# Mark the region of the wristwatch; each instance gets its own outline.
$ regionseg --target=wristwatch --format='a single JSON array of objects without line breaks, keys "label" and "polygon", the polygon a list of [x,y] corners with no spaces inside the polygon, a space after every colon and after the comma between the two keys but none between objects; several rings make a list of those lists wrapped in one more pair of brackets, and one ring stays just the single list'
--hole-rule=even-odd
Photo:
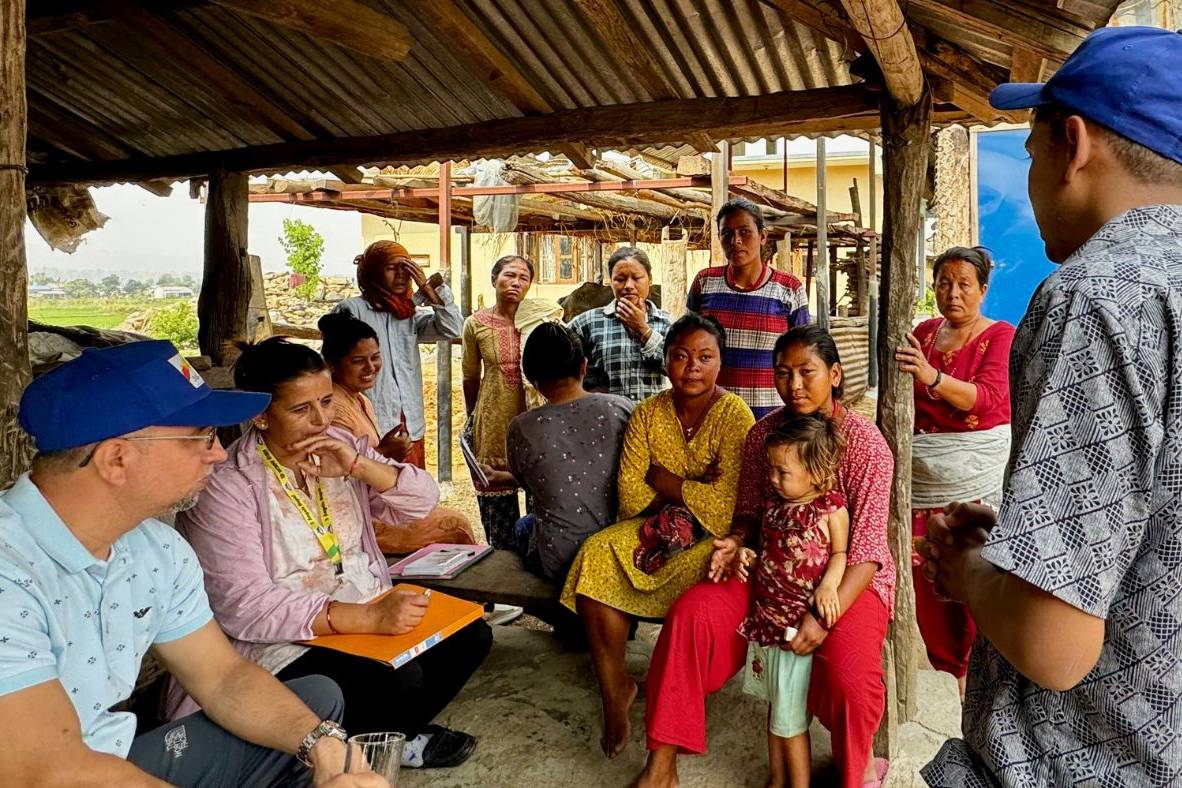
[{"label": "wristwatch", "polygon": [[311,767],[310,752],[320,739],[327,736],[346,742],[348,738],[346,731],[335,721],[326,719],[322,721],[305,736],[296,752],[296,758],[306,766]]}]

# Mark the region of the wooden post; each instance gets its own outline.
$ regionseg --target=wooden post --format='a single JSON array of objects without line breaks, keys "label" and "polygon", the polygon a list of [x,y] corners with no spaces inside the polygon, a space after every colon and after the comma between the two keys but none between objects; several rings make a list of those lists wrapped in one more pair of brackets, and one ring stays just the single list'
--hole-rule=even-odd
[{"label": "wooden post", "polygon": [[662,285],[661,294],[662,308],[676,319],[685,312],[687,292],[687,271],[686,262],[688,246],[688,233],[682,229],[679,239],[672,239],[670,226],[665,226],[661,231],[662,264]]},{"label": "wooden post", "polygon": [[[900,724],[914,718],[917,706],[917,675],[921,642],[917,627],[911,565],[911,447],[913,427],[913,383],[910,376],[900,372],[894,360],[894,348],[905,344],[904,334],[912,328],[916,283],[915,252],[921,231],[920,205],[925,187],[932,100],[927,90],[917,105],[907,108],[884,96],[881,110],[885,184],[882,283],[886,303],[879,320],[878,360],[881,377],[878,417],[879,427],[895,459],[888,533],[897,573],[895,617],[888,634],[894,659],[894,676],[898,694],[897,707]],[[897,739],[888,731],[892,751]]]},{"label": "wooden post", "polygon": [[252,342],[259,342],[273,335],[273,328],[266,299],[265,282],[261,268],[261,258],[257,255],[249,254],[247,258],[251,281],[251,293],[247,319],[248,339]]},{"label": "wooden post", "polygon": [[819,135],[816,140],[817,222],[816,240],[817,248],[815,280],[817,297],[817,313],[815,323],[822,328],[828,329],[830,324],[829,315],[831,295],[830,291],[826,204],[826,138]]},{"label": "wooden post", "polygon": [[472,314],[472,235],[470,227],[462,224],[459,228],[461,243],[460,292],[460,306],[462,315],[466,318]]},{"label": "wooden post", "polygon": [[204,272],[197,308],[199,323],[198,339],[201,351],[219,365],[227,364],[236,354],[226,346],[229,341],[246,339],[249,335],[247,320],[250,307],[251,281],[247,252],[248,204],[248,179],[246,174],[218,168],[210,174],[206,207]]},{"label": "wooden post", "polygon": [[[440,341],[436,348],[437,459],[436,478],[440,481],[450,481],[452,477],[451,430],[451,396],[452,392],[451,373],[452,346],[450,341]],[[451,287],[451,161],[440,163],[438,185],[439,271],[443,277],[444,283]]]},{"label": "wooden post", "polygon": [[876,225],[877,187],[877,146],[871,137],[869,144],[869,185],[868,192],[869,204],[868,209],[869,227],[875,234],[870,238],[869,249],[868,310],[869,359],[868,384],[871,388],[877,388],[879,381],[878,356],[877,348],[878,328],[879,275],[878,270],[878,230]]},{"label": "wooden post", "polygon": [[24,235],[26,216],[25,183],[27,109],[25,75],[26,30],[24,0],[0,0],[0,409],[0,487],[5,488],[27,469],[32,453],[31,443],[17,421],[20,396],[32,378],[29,358],[27,312],[27,274]]},{"label": "wooden post", "polygon": [[774,267],[780,271],[791,274],[796,274],[793,268],[793,262],[791,233],[789,230],[783,238],[777,241],[777,248]]},{"label": "wooden post", "polygon": [[717,151],[710,155],[711,163],[711,189],[712,199],[711,212],[708,223],[709,227],[712,266],[721,266],[726,264],[726,258],[718,235],[717,216],[719,211],[727,200],[729,195],[729,175],[730,143],[722,140],[717,147]]}]

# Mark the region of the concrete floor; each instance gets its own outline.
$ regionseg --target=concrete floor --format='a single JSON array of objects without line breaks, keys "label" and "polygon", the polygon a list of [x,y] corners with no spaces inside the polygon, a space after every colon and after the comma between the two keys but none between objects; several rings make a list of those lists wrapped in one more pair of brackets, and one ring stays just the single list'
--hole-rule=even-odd
[{"label": "concrete floor", "polygon": [[[403,770],[399,788],[440,787],[471,788],[579,786],[626,786],[644,764],[643,694],[632,709],[632,742],[618,758],[608,761],[598,747],[601,724],[599,699],[588,655],[562,652],[548,632],[513,626],[496,628],[492,655],[438,722],[478,736],[478,750],[464,765],[450,770]],[[708,740],[711,748],[707,756],[682,758],[679,767],[683,788],[722,788],[728,786],[762,786],[766,778],[765,704],[742,693],[737,679],[708,700]],[[895,788],[925,785],[917,773],[948,735],[959,735],[959,708],[954,680],[944,674],[922,671],[919,722],[908,723],[901,732],[901,752],[896,758],[886,785]],[[658,627],[643,624],[637,639],[629,644],[628,665],[634,677],[643,678]],[[831,784],[828,732],[814,723],[813,744],[816,786]]]}]

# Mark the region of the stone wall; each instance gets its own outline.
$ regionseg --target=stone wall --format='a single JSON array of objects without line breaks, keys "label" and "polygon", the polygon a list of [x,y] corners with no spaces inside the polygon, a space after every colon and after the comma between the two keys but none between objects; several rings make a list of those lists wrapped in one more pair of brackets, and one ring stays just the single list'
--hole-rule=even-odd
[{"label": "stone wall", "polygon": [[291,275],[284,273],[264,273],[264,289],[272,322],[314,329],[320,316],[331,311],[341,300],[359,295],[359,291],[352,278],[340,277],[326,277],[322,279],[312,300],[306,301],[296,295]]}]

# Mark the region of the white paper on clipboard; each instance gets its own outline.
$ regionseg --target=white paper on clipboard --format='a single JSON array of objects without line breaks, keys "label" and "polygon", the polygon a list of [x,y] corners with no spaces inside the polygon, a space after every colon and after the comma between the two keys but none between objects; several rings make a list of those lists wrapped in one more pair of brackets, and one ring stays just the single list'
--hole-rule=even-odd
[{"label": "white paper on clipboard", "polygon": [[462,455],[474,481],[482,487],[490,487],[489,479],[480,467],[472,446],[470,438],[471,434],[471,427],[470,422],[465,424],[459,438],[459,443]]}]

